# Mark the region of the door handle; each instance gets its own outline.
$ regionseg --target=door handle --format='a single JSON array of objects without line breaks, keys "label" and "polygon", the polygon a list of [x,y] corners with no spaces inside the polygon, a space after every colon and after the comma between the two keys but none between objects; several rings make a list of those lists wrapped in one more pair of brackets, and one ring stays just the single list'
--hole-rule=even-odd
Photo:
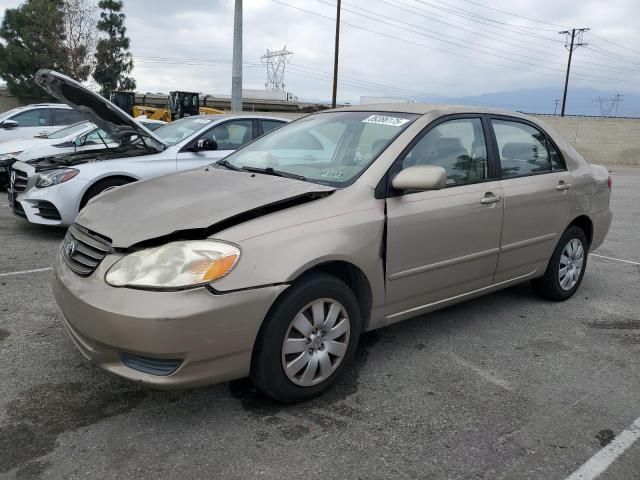
[{"label": "door handle", "polygon": [[554,188],[559,191],[568,190],[571,186],[571,184],[568,184],[563,181],[560,181],[558,185]]},{"label": "door handle", "polygon": [[483,198],[480,201],[481,204],[488,204],[495,203],[500,201],[502,197],[499,195],[495,195],[491,192],[487,192]]}]

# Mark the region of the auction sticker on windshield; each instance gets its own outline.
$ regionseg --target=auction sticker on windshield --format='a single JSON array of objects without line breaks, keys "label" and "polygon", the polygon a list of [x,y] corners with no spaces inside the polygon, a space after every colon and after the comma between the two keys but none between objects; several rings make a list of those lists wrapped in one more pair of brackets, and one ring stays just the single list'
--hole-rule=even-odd
[{"label": "auction sticker on windshield", "polygon": [[402,118],[388,116],[378,115],[372,115],[362,120],[362,122],[393,126],[400,126],[410,121],[410,120]]},{"label": "auction sticker on windshield", "polygon": [[194,122],[197,123],[206,124],[211,122],[211,120],[207,119],[194,119]]}]

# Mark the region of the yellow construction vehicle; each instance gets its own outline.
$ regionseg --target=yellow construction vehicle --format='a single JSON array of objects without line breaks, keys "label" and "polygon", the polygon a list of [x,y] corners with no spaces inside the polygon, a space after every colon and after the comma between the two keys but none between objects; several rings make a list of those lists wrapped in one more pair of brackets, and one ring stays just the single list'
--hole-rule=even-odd
[{"label": "yellow construction vehicle", "polygon": [[168,105],[166,108],[141,105],[135,105],[135,92],[123,91],[112,91],[109,100],[134,118],[143,115],[150,119],[163,121],[167,122],[187,116],[202,114],[200,115],[208,115],[221,114],[225,113],[221,110],[210,107],[200,107],[200,103],[199,94],[194,92],[176,91],[171,92],[168,98]]},{"label": "yellow construction vehicle", "polygon": [[167,122],[171,122],[172,118],[171,111],[167,108],[152,107],[140,105],[135,105],[133,108],[133,117],[146,116],[146,118],[154,120],[159,120]]}]

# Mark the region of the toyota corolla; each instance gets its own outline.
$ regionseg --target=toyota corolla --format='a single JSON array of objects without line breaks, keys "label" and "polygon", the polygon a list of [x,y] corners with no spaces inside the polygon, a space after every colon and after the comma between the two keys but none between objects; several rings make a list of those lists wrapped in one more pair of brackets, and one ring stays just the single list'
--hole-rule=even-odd
[{"label": "toyota corolla", "polygon": [[121,187],[89,201],[67,233],[54,270],[53,288],[63,322],[78,349],[97,365],[120,376],[159,388],[178,388],[219,382],[247,376],[265,393],[285,403],[303,400],[324,392],[349,365],[361,333],[529,280],[535,292],[551,301],[564,301],[576,292],[586,272],[588,253],[602,243],[612,220],[609,204],[611,184],[606,168],[590,165],[566,142],[538,120],[519,114],[481,108],[403,104],[351,107],[313,114],[281,127],[210,166]]}]

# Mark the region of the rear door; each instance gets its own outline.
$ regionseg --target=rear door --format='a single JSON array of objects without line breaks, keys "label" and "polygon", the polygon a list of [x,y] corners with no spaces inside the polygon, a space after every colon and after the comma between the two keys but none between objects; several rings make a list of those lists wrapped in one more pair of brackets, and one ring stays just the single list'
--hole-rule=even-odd
[{"label": "rear door", "polygon": [[489,160],[488,150],[489,140],[486,121],[479,116],[455,116],[431,125],[414,141],[392,169],[394,173],[413,165],[434,165],[444,167],[448,175],[446,187],[440,190],[408,192],[389,192],[387,200],[387,318],[394,319],[413,312],[417,312],[443,300],[491,286],[498,258],[503,213],[502,193],[499,179],[495,178],[495,168]]},{"label": "rear door", "polygon": [[496,273],[495,281],[500,282],[528,275],[545,266],[559,237],[567,224],[573,197],[572,178],[558,149],[544,132],[533,123],[511,117],[492,116],[490,120],[494,136],[494,145],[500,160],[501,184],[504,196],[504,217],[500,256]]},{"label": "rear door", "polygon": [[[198,136],[178,153],[177,164],[178,171],[187,170],[204,166],[212,163],[217,160],[225,157],[239,148],[253,140],[258,130],[257,120],[244,118],[240,119],[230,120],[217,125]],[[199,140],[206,140],[204,139],[215,140],[218,149],[212,150],[196,150]]]},{"label": "rear door", "polygon": [[70,109],[54,108],[56,109],[51,109],[52,117],[52,125],[55,127],[59,127],[74,124],[82,121],[87,119],[80,112]]}]

